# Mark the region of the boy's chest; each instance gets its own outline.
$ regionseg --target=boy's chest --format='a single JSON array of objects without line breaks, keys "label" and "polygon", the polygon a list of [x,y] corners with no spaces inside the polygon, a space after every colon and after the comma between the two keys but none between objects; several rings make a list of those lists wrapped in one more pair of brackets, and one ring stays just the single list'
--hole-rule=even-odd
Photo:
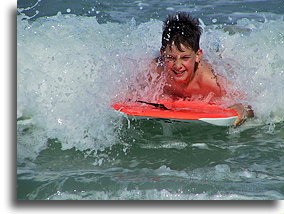
[{"label": "boy's chest", "polygon": [[205,90],[204,86],[202,86],[199,82],[195,81],[197,82],[193,82],[189,84],[188,84],[186,88],[184,88],[184,94],[188,96],[197,95],[201,95],[206,96],[207,94],[207,90]]},{"label": "boy's chest", "polygon": [[188,85],[184,87],[181,85],[173,81],[169,81],[171,82],[167,82],[167,83],[165,86],[164,91],[168,94],[174,95],[182,97],[191,97],[192,95],[203,94],[203,92],[201,88],[199,83],[195,81],[189,83]]}]

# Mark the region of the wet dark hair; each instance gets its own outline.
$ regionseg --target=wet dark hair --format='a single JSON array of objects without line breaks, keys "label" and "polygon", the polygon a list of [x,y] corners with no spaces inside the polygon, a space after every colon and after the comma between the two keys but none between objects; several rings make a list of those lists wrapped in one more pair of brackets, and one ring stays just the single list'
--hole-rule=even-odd
[{"label": "wet dark hair", "polygon": [[191,17],[188,13],[184,12],[178,12],[175,16],[169,15],[165,21],[164,20],[162,39],[162,43],[161,50],[164,51],[169,44],[170,47],[174,43],[179,50],[183,51],[181,48],[181,44],[192,49],[192,50],[196,52],[200,49],[199,46],[200,37],[202,33],[202,29],[199,25],[199,23],[198,19],[194,18]]}]

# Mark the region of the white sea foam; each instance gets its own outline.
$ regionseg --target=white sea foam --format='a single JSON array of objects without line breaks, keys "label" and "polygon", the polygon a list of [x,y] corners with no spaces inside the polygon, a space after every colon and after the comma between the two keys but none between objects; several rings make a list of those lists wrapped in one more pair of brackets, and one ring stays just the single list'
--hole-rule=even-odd
[{"label": "white sea foam", "polygon": [[[259,178],[258,174],[246,170],[242,171],[231,172],[230,167],[224,163],[208,169],[204,168],[194,170],[190,173],[182,171],[173,170],[166,166],[162,166],[159,168],[154,170],[148,169],[140,169],[138,175],[135,170],[123,169],[113,169],[113,173],[109,169],[107,174],[105,170],[105,176],[109,176],[109,172],[114,175],[113,180],[119,183],[114,183],[117,187],[115,192],[111,191],[103,191],[98,184],[99,189],[94,190],[94,189],[83,190],[76,189],[68,191],[63,191],[64,182],[62,182],[56,186],[57,190],[46,199],[51,200],[65,200],[69,199],[80,200],[224,200],[275,199],[282,198],[282,194],[275,190],[263,190],[256,192],[251,191],[252,186],[246,182],[242,182],[242,180]],[[220,186],[222,181],[227,181],[227,190],[223,188],[213,194],[203,190],[213,185],[217,189],[219,184]],[[80,179],[82,184],[95,182],[97,184],[104,181],[92,176],[92,179],[84,178]],[[237,187],[237,182],[243,189],[230,193],[232,189]],[[44,177],[39,176],[39,180],[46,179],[46,174]],[[135,189],[131,188],[135,184]],[[255,183],[256,187],[258,184],[256,181]],[[154,186],[156,188],[150,188]]]},{"label": "white sea foam", "polygon": [[172,192],[165,189],[160,190],[156,189],[148,190],[130,190],[126,189],[119,190],[115,193],[113,193],[102,191],[80,191],[66,192],[58,191],[46,199],[49,200],[269,200],[273,199],[277,200],[283,196],[281,194],[275,191],[264,191],[257,194],[240,193],[238,194],[218,193],[213,195],[208,193],[203,192],[194,194],[189,194],[183,191]]},{"label": "white sea foam", "polygon": [[[33,148],[38,152],[43,148],[48,138],[57,138],[62,144],[62,149],[68,149],[74,147],[79,150],[99,150],[115,144],[118,140],[116,133],[121,125],[121,114],[115,113],[109,106],[114,99],[123,99],[126,91],[133,89],[134,96],[141,97],[155,97],[159,92],[159,87],[151,91],[151,85],[136,85],[146,79],[145,73],[151,60],[159,53],[162,22],[154,20],[138,25],[132,20],[125,24],[110,23],[99,24],[94,17],[83,17],[72,15],[63,15],[59,13],[57,16],[36,19],[33,23],[23,19],[20,14],[17,18],[17,65],[18,73],[17,77],[18,95],[17,105],[19,118],[30,118],[37,130],[42,130],[35,133],[41,140],[41,146]],[[214,66],[217,72],[236,82],[236,86],[230,89],[239,88],[246,93],[247,97],[244,101],[253,106],[260,123],[283,121],[283,20],[269,21],[262,23],[246,20],[240,20],[231,35],[228,29],[217,27],[205,27],[205,32],[202,38],[201,45],[207,58]],[[36,145],[36,138],[31,138],[32,143],[24,139],[24,134],[20,131],[18,135],[20,144]]]},{"label": "white sea foam", "polygon": [[[138,77],[139,71],[143,70],[145,65],[139,62],[153,57],[158,49],[160,37],[159,33],[161,24],[158,20],[147,24],[136,26],[134,19],[124,25],[111,23],[99,25],[95,18],[80,17],[73,15],[61,15],[59,12],[58,16],[42,18],[30,23],[26,20],[21,20],[22,16],[17,16],[17,40],[18,56],[17,60],[18,76],[17,84],[18,97],[17,102],[18,110],[17,115],[20,120],[18,125],[23,124],[23,118],[30,118],[38,129],[44,130],[42,138],[57,138],[62,144],[62,149],[68,149],[74,147],[79,150],[94,150],[103,149],[117,142],[116,131],[119,127],[121,115],[114,112],[110,107],[111,101],[117,97],[123,97],[123,92],[132,87],[126,84]],[[20,131],[17,138],[22,139],[24,134]],[[25,140],[19,140],[19,143],[30,144]]]},{"label": "white sea foam", "polygon": [[202,42],[209,60],[212,64],[217,72],[236,84],[226,89],[232,93],[237,90],[243,93],[245,97],[241,99],[230,99],[234,102],[240,101],[252,105],[256,115],[260,123],[266,123],[283,121],[283,106],[284,102],[283,91],[283,67],[284,63],[283,38],[283,19],[271,20],[263,23],[246,19],[240,19],[235,26],[216,26],[206,30],[202,38]]}]

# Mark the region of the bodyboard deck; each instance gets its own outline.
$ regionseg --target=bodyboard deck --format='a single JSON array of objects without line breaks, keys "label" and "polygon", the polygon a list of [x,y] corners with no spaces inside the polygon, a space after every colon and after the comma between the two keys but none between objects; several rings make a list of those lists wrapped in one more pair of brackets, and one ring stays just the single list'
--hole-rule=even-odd
[{"label": "bodyboard deck", "polygon": [[174,102],[164,101],[157,103],[150,103],[142,101],[128,101],[130,102],[125,102],[113,104],[112,107],[116,110],[124,113],[128,115],[137,117],[146,118],[158,118],[175,120],[189,122],[198,120],[219,126],[231,126],[237,117],[238,115],[236,111],[231,109],[225,109],[219,106],[202,102],[192,101],[176,101]]}]

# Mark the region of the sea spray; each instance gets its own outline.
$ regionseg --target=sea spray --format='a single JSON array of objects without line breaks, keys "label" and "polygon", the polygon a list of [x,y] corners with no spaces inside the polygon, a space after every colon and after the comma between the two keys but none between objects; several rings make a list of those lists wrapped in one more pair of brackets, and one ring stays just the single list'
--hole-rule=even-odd
[{"label": "sea spray", "polygon": [[[87,17],[72,15],[63,15],[59,12],[56,16],[39,18],[33,21],[24,20],[20,14],[17,18],[17,79],[18,93],[17,104],[19,121],[18,134],[19,146],[27,148],[19,150],[19,154],[35,149],[35,154],[47,146],[48,139],[58,139],[64,149],[76,148],[81,151],[92,151],[103,150],[120,141],[119,137],[124,116],[112,110],[110,106],[112,102],[129,98],[129,90],[135,98],[143,97],[149,99],[155,99],[163,86],[146,83],[151,63],[159,54],[161,35],[162,21],[154,20],[137,25],[134,19],[125,24],[111,23],[99,24],[95,17]],[[205,26],[201,42],[205,57],[212,65],[215,71],[235,84],[226,90],[241,90],[246,96],[244,100],[231,99],[231,104],[240,101],[247,103],[253,106],[259,124],[272,124],[283,120],[283,23],[283,19],[260,22],[243,19],[238,21],[236,26]],[[30,132],[23,132],[27,129],[34,130],[33,137],[27,138]],[[30,124],[21,125],[24,119],[30,119]],[[27,152],[23,157],[30,157]],[[34,148],[27,147],[34,144]]]},{"label": "sea spray", "polygon": [[237,21],[237,25],[230,26],[226,25],[221,25],[211,26],[207,28],[202,38],[201,46],[203,46],[206,57],[217,73],[223,76],[232,83],[226,90],[232,94],[236,91],[241,92],[244,96],[240,99],[235,99],[232,95],[230,105],[234,102],[241,102],[247,104],[252,105],[259,123],[273,123],[283,121],[283,106],[284,102],[283,91],[283,67],[284,63],[283,38],[283,19],[272,20],[261,22],[245,19],[241,19]]},{"label": "sea spray", "polygon": [[[104,24],[98,24],[95,18],[81,17],[73,15],[63,15],[59,12],[57,16],[40,18],[32,22],[24,20],[22,16],[17,16],[17,47],[18,51],[17,66],[18,70],[17,83],[18,100],[17,98],[19,128],[18,137],[19,147],[34,144],[35,154],[47,146],[48,139],[58,139],[62,145],[62,149],[69,149],[74,147],[78,150],[84,151],[89,150],[93,151],[101,150],[114,144],[119,140],[117,136],[121,125],[121,115],[109,108],[114,99],[123,99],[131,85],[135,85],[137,80],[141,82],[144,77],[143,72],[158,49],[160,36],[159,32],[161,21],[154,21],[148,24],[137,26],[134,20],[125,25],[112,23]],[[21,124],[25,118],[33,122],[25,125],[30,129],[41,130],[39,137],[32,137],[28,140],[22,131]],[[147,35],[157,42],[147,43]],[[36,139],[42,139],[40,148]],[[146,28],[149,34],[142,35]],[[18,153],[24,152],[21,148]]]}]

